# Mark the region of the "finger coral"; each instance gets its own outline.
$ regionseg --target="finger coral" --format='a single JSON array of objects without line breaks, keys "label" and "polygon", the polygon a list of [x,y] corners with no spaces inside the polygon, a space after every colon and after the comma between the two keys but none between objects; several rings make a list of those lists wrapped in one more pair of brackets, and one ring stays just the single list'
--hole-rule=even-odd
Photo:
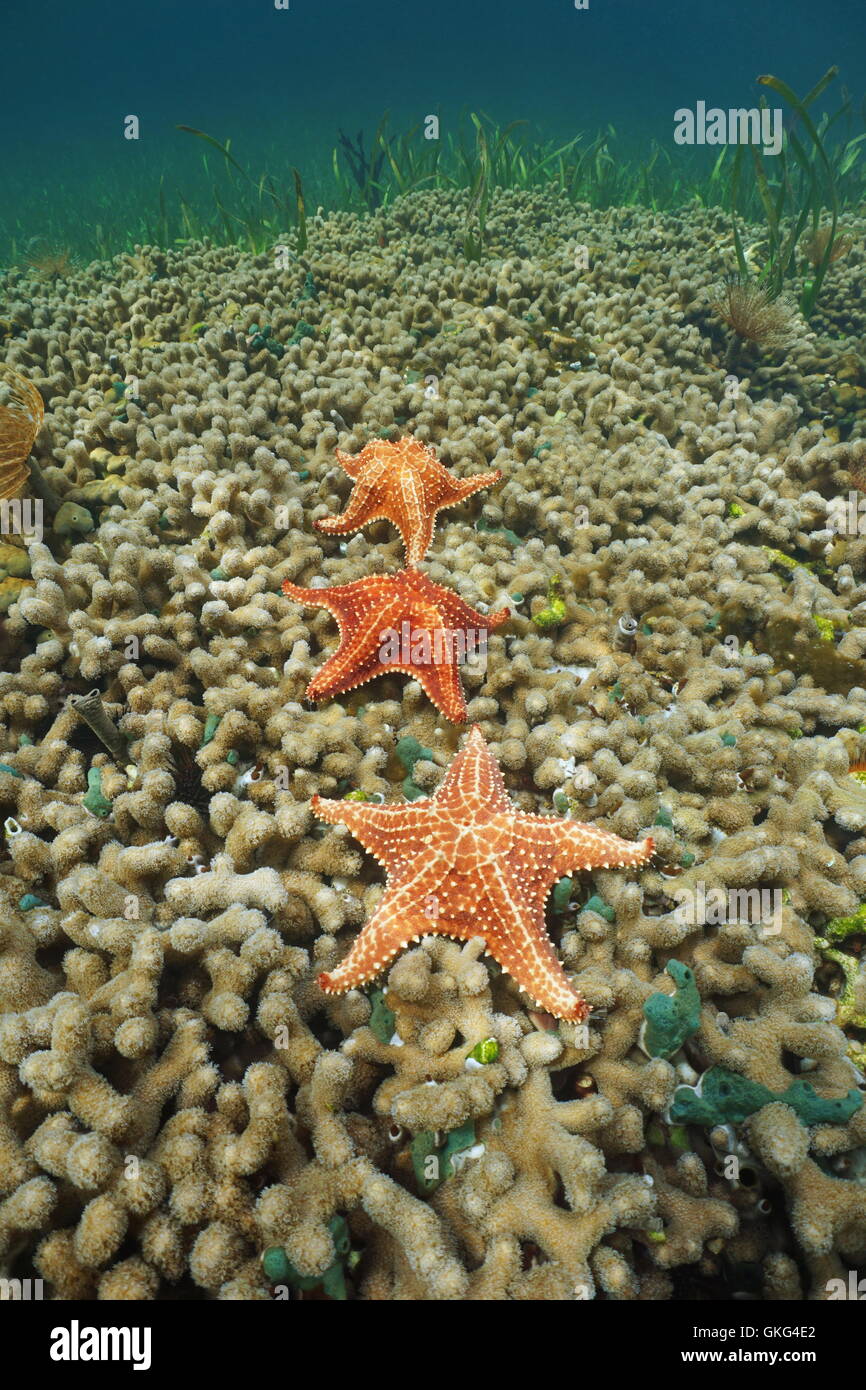
[{"label": "finger coral", "polygon": [[[866,760],[866,558],[855,485],[866,466],[862,215],[854,215],[808,334],[791,333],[775,359],[744,332],[732,379],[712,301],[734,253],[718,210],[593,209],[546,190],[490,190],[480,260],[459,253],[469,204],[459,190],[419,188],[373,213],[310,216],[304,261],[192,241],[41,280],[18,267],[0,273],[15,332],[5,341],[6,481],[27,492],[27,456],[46,403],[41,472],[60,503],[41,535],[3,536],[0,555],[0,1275],[43,1279],[51,1300],[825,1300],[864,1256],[866,799],[856,771]],[[440,661],[410,637],[473,628],[484,637],[483,660]],[[782,309],[757,303],[751,284],[737,322],[766,336]]]}]

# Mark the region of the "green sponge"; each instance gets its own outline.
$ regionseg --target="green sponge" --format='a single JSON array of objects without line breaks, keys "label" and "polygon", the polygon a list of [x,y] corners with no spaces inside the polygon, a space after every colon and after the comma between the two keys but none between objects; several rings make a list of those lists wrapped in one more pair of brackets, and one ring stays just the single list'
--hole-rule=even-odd
[{"label": "green sponge", "polygon": [[[410,1146],[410,1150],[417,1186],[422,1195],[428,1195],[433,1192],[448,1178],[454,1175],[460,1164],[459,1157],[455,1166],[453,1161],[456,1156],[473,1147],[476,1141],[474,1120],[470,1119],[461,1126],[449,1132],[441,1144],[432,1131],[422,1131],[415,1135]],[[431,1165],[431,1158],[435,1160]]]},{"label": "green sponge", "polygon": [[414,736],[404,736],[397,742],[395,751],[398,759],[403,766],[407,774],[402,784],[403,793],[407,800],[414,800],[426,795],[423,789],[414,782],[412,775],[416,761],[423,760],[429,761],[433,759],[433,751],[423,746]]},{"label": "green sponge", "polygon": [[333,1300],[343,1301],[347,1299],[344,1269],[344,1264],[351,1261],[351,1238],[344,1216],[337,1215],[328,1223],[335,1250],[335,1259],[322,1275],[304,1276],[299,1273],[289,1260],[284,1249],[278,1246],[270,1247],[262,1253],[262,1268],[268,1282],[273,1285],[285,1284],[292,1288],[305,1291],[314,1290],[321,1286],[324,1293]]},{"label": "green sponge", "polygon": [[661,991],[653,994],[644,1002],[643,1010],[646,1021],[643,1032],[642,1045],[649,1056],[667,1058],[674,1054],[698,1028],[700,1019],[701,1001],[692,970],[682,962],[674,959],[668,962],[666,970],[675,983],[676,991],[673,996]]},{"label": "green sponge", "polygon": [[681,1087],[676,1090],[670,1108],[672,1122],[714,1126],[727,1123],[739,1123],[772,1102],[781,1102],[791,1107],[804,1125],[829,1124],[844,1124],[862,1107],[863,1095],[853,1087],[844,1097],[828,1098],[819,1096],[810,1084],[798,1079],[793,1081],[784,1092],[775,1093],[760,1083],[751,1081],[723,1067],[710,1068],[703,1076],[697,1088]]},{"label": "green sponge", "polygon": [[379,988],[372,990],[368,996],[371,1004],[371,1013],[368,1025],[376,1038],[384,1044],[388,1044],[394,1034],[396,1015],[385,1003],[385,991]]},{"label": "green sponge", "polygon": [[97,767],[91,767],[87,775],[88,791],[83,800],[84,807],[92,814],[102,819],[107,818],[111,813],[112,808],[111,803],[102,793],[101,784],[101,769]]}]

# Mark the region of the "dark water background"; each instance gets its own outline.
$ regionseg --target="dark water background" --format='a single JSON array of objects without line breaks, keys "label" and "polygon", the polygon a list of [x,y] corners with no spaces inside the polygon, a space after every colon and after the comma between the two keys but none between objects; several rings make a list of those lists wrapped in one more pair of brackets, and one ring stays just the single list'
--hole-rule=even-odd
[{"label": "dark water background", "polygon": [[[538,138],[563,140],[613,124],[621,152],[641,157],[653,137],[673,151],[673,111],[701,100],[724,107],[756,105],[762,89],[754,82],[759,73],[774,72],[803,94],[833,62],[842,70],[827,106],[838,108],[842,83],[851,93],[860,131],[866,80],[866,3],[862,0],[665,0],[589,0],[589,10],[575,11],[573,0],[415,0],[291,0],[288,12],[274,9],[273,0],[151,0],[111,6],[91,0],[3,0],[0,41],[0,243],[17,221],[17,236],[37,235],[51,205],[75,200],[82,215],[112,199],[154,200],[160,172],[169,186],[197,197],[202,145],[175,130],[178,122],[199,127],[226,141],[245,166],[284,178],[292,164],[300,168],[314,200],[327,197],[330,158],[340,130],[373,132],[387,108],[395,135],[438,112],[443,135],[470,108],[501,122],[524,119]],[[137,143],[123,139],[123,117],[138,115],[142,134]]]}]

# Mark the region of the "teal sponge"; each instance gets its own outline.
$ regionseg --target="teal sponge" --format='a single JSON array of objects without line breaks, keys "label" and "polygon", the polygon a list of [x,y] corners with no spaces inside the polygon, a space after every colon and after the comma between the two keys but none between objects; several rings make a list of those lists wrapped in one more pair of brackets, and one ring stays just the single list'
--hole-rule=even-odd
[{"label": "teal sponge", "polygon": [[728,1123],[739,1123],[772,1102],[781,1102],[791,1107],[804,1125],[847,1123],[863,1104],[863,1095],[853,1087],[844,1097],[826,1098],[818,1095],[810,1083],[796,1079],[782,1092],[776,1093],[760,1083],[755,1082],[718,1065],[705,1072],[697,1088],[681,1087],[676,1090],[670,1108],[672,1122],[712,1126]]},{"label": "teal sponge", "polygon": [[673,959],[665,966],[677,989],[673,996],[661,991],[653,994],[646,1000],[643,1009],[646,1022],[643,1032],[642,1045],[649,1056],[667,1058],[674,1054],[698,1028],[700,1019],[701,1001],[692,970],[680,960]]}]

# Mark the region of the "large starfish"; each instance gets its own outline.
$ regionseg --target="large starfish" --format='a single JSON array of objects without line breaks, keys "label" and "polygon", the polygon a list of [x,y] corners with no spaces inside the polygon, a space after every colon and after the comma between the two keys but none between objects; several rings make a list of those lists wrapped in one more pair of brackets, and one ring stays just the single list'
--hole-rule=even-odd
[{"label": "large starfish", "polygon": [[502,476],[501,469],[461,479],[455,477],[441,464],[430,449],[418,440],[403,438],[395,442],[376,440],[369,442],[356,457],[336,449],[337,460],[355,483],[348,505],[340,517],[326,517],[315,522],[316,528],[328,534],[346,534],[359,529],[368,522],[384,518],[392,522],[400,531],[406,550],[407,564],[412,568],[422,562],[431,542],[435,518],[438,512],[497,482]]},{"label": "large starfish", "polygon": [[418,570],[403,570],[393,576],[370,576],[334,588],[302,588],[284,580],[283,592],[300,603],[327,608],[337,620],[340,632],[340,645],[312,679],[305,694],[316,701],[345,692],[389,671],[401,671],[417,679],[434,705],[453,723],[465,723],[466,707],[458,673],[461,660],[484,660],[488,631],[499,626],[510,616],[508,608],[482,615],[449,590],[436,584]]},{"label": "large starfish", "polygon": [[408,944],[431,932],[466,940],[482,936],[487,950],[539,1006],[560,1018],[583,1021],[591,1009],[566,976],[545,929],[544,906],[553,883],[573,870],[643,865],[654,852],[653,840],[632,843],[593,825],[520,812],[507,797],[503,777],[478,728],[473,726],[463,750],[457,754],[435,795],[406,804],[375,805],[312,798],[312,811],[326,822],[343,823],[386,868],[388,878],[384,897],[338,968],[317,978],[325,993],[341,993],[371,980]]}]

